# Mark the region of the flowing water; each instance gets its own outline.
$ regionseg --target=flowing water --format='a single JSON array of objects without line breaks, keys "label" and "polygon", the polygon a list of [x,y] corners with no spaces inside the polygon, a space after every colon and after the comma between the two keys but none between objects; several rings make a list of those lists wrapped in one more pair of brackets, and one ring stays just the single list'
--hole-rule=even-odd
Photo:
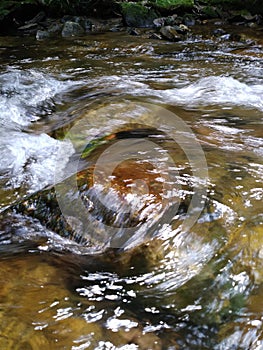
[{"label": "flowing water", "polygon": [[[262,210],[263,188],[262,184],[263,166],[263,48],[262,31],[243,30],[249,39],[243,42],[231,41],[224,36],[211,38],[208,34],[210,28],[200,28],[200,34],[181,43],[175,43],[130,36],[124,33],[107,33],[75,38],[38,41],[32,38],[0,37],[0,197],[0,252],[0,349],[219,349],[263,349],[263,215]],[[79,236],[67,234],[59,223],[58,209],[68,216],[67,224],[78,231],[79,224],[83,223]],[[59,205],[44,205],[55,190]],[[204,189],[189,213],[190,202],[200,187]],[[41,201],[40,195],[46,200],[37,215],[32,215]],[[26,211],[17,209],[17,202],[27,207]],[[231,32],[241,28],[227,28]],[[92,219],[85,222],[83,215]]]}]

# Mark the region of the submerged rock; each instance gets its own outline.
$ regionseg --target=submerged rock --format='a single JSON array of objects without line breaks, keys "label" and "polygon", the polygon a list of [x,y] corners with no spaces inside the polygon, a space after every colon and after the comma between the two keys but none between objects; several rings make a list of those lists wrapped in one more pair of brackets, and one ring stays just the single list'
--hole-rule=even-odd
[{"label": "submerged rock", "polygon": [[[142,138],[155,138],[155,142],[164,143],[164,136],[154,129],[132,129],[119,132],[100,138],[89,143],[84,150],[81,157],[78,161],[78,172],[51,188],[39,192],[11,208],[15,211],[38,220],[48,229],[64,237],[87,247],[94,251],[102,251],[108,247],[119,248],[125,246],[128,240],[131,244],[134,233],[138,236],[136,240],[140,243],[148,236],[154,233],[161,217],[173,202],[181,204],[177,212],[184,211],[187,206],[185,201],[180,203],[180,193],[169,187],[169,181],[176,181],[177,171],[173,174],[167,171],[167,164],[163,167],[159,165],[158,159],[154,162],[148,157],[141,159],[135,158],[127,159],[124,146],[124,159],[118,165],[114,164],[114,160],[104,160],[103,155],[109,146],[114,147],[116,141],[131,139],[127,152],[137,145]],[[164,154],[160,153],[159,157],[163,158]],[[173,212],[173,216],[177,213]]]}]

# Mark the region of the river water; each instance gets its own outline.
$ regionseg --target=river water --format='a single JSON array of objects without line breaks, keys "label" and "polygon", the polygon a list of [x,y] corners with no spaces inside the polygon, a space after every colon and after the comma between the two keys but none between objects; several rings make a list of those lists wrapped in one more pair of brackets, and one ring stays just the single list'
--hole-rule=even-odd
[{"label": "river water", "polygon": [[[181,43],[175,43],[130,36],[125,33],[107,33],[75,38],[37,41],[33,38],[0,37],[0,194],[1,198],[0,251],[0,349],[224,349],[263,349],[263,215],[262,210],[263,188],[262,184],[263,166],[263,48],[262,31],[229,27],[228,31],[244,31],[247,41],[232,41],[225,36],[211,38],[208,34],[213,28],[199,28],[199,34]],[[113,227],[109,224],[87,224],[85,235],[95,237],[96,247],[84,246],[55,232],[41,220],[13,209],[14,205],[53,186],[82,169],[84,163],[93,166],[99,161],[104,164],[104,174],[117,181],[111,184],[102,200],[119,214],[124,209],[115,191],[130,189],[125,204],[135,206],[141,225],[133,224],[128,238],[123,234],[129,227]],[[178,211],[172,216],[159,209],[160,202],[171,202],[179,197]],[[184,210],[202,182],[203,191],[190,214]],[[118,162],[111,156],[115,152],[122,152]],[[123,216],[116,215],[115,222],[123,223]],[[72,159],[77,159],[77,168],[70,166]],[[73,188],[71,195],[70,207],[74,207]],[[73,216],[79,216],[79,209],[73,209]],[[60,209],[67,211],[66,207],[60,200]],[[61,178],[61,169],[69,169]]]}]

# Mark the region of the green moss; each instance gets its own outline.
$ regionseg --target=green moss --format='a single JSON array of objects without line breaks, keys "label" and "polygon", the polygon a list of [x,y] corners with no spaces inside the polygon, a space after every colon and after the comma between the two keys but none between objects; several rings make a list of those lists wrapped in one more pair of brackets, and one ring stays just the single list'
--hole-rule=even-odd
[{"label": "green moss", "polygon": [[207,3],[213,5],[235,5],[239,3],[241,3],[241,1],[239,0],[204,0],[201,2]]},{"label": "green moss", "polygon": [[125,21],[128,26],[135,27],[149,27],[153,26],[153,20],[158,17],[157,13],[152,9],[143,5],[143,4],[132,2],[121,3],[122,13]]},{"label": "green moss", "polygon": [[85,158],[89,156],[94,150],[102,145],[107,143],[108,142],[107,137],[101,137],[101,138],[90,141],[90,143],[86,146],[81,155],[81,158]]},{"label": "green moss", "polygon": [[147,10],[148,11],[146,7],[139,3],[131,2],[124,2],[126,3],[122,3],[121,6],[124,14],[127,14],[125,13],[130,12],[134,14],[140,14],[142,15],[147,14]]},{"label": "green moss", "polygon": [[168,9],[172,8],[181,7],[181,6],[186,7],[190,7],[194,6],[194,0],[156,0],[151,2],[156,5],[156,6]]},{"label": "green moss", "polygon": [[218,17],[218,13],[216,7],[212,6],[205,6],[202,10],[202,11],[205,15],[209,17],[214,18]]}]

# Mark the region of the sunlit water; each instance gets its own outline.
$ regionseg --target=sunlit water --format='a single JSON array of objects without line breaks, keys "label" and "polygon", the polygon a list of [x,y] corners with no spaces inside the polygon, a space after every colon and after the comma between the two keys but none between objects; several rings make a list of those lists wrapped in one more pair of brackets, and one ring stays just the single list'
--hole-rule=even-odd
[{"label": "sunlit water", "polygon": [[[263,138],[262,116],[263,110],[263,88],[262,41],[252,33],[256,42],[248,46],[218,38],[214,40],[201,38],[183,43],[172,43],[132,37],[122,33],[112,33],[78,38],[38,42],[30,38],[0,38],[1,67],[0,74],[0,157],[1,233],[0,349],[263,349],[262,321],[263,272],[263,216],[262,212]],[[85,228],[85,240],[80,244],[62,236],[50,224],[24,214],[12,211],[12,206],[35,193],[68,177],[87,166],[93,168],[101,154],[95,151],[85,154],[85,147],[99,138],[102,151],[113,145],[110,135],[119,135],[119,142],[126,139],[121,132],[155,124],[154,117],[142,103],[165,108],[189,125],[203,150],[208,171],[207,199],[199,218],[188,231],[182,229],[186,214],[184,209],[193,193],[194,183],[202,180],[194,177],[186,155],[171,138],[178,124],[160,134],[135,139],[134,147],[145,139],[157,147],[144,153],[145,162],[126,163],[133,171],[117,167],[113,176],[131,191],[120,203],[115,184],[101,198],[117,212],[121,212],[125,206],[139,214],[140,225],[133,221],[132,236],[123,236],[123,228],[114,231],[116,239],[112,239],[112,231],[97,221],[99,214],[108,225],[108,214],[97,210],[94,221]],[[164,199],[163,183],[172,183],[175,192],[169,192],[168,201],[175,197],[181,201],[177,214],[167,222],[159,221],[159,201]],[[94,187],[87,191],[81,177],[77,188],[70,193],[70,206],[74,207],[77,190],[81,188],[89,203],[102,189]],[[136,194],[128,178],[128,174],[139,174],[146,170],[148,178],[136,178]],[[162,162],[169,158],[168,151],[176,168],[172,174],[167,174]],[[76,129],[71,142],[64,134],[78,124],[82,127]],[[117,216],[114,223],[123,223],[123,216]],[[129,153],[121,143],[125,157]],[[79,160],[82,151],[86,156]],[[91,245],[85,243],[92,237]]]}]

